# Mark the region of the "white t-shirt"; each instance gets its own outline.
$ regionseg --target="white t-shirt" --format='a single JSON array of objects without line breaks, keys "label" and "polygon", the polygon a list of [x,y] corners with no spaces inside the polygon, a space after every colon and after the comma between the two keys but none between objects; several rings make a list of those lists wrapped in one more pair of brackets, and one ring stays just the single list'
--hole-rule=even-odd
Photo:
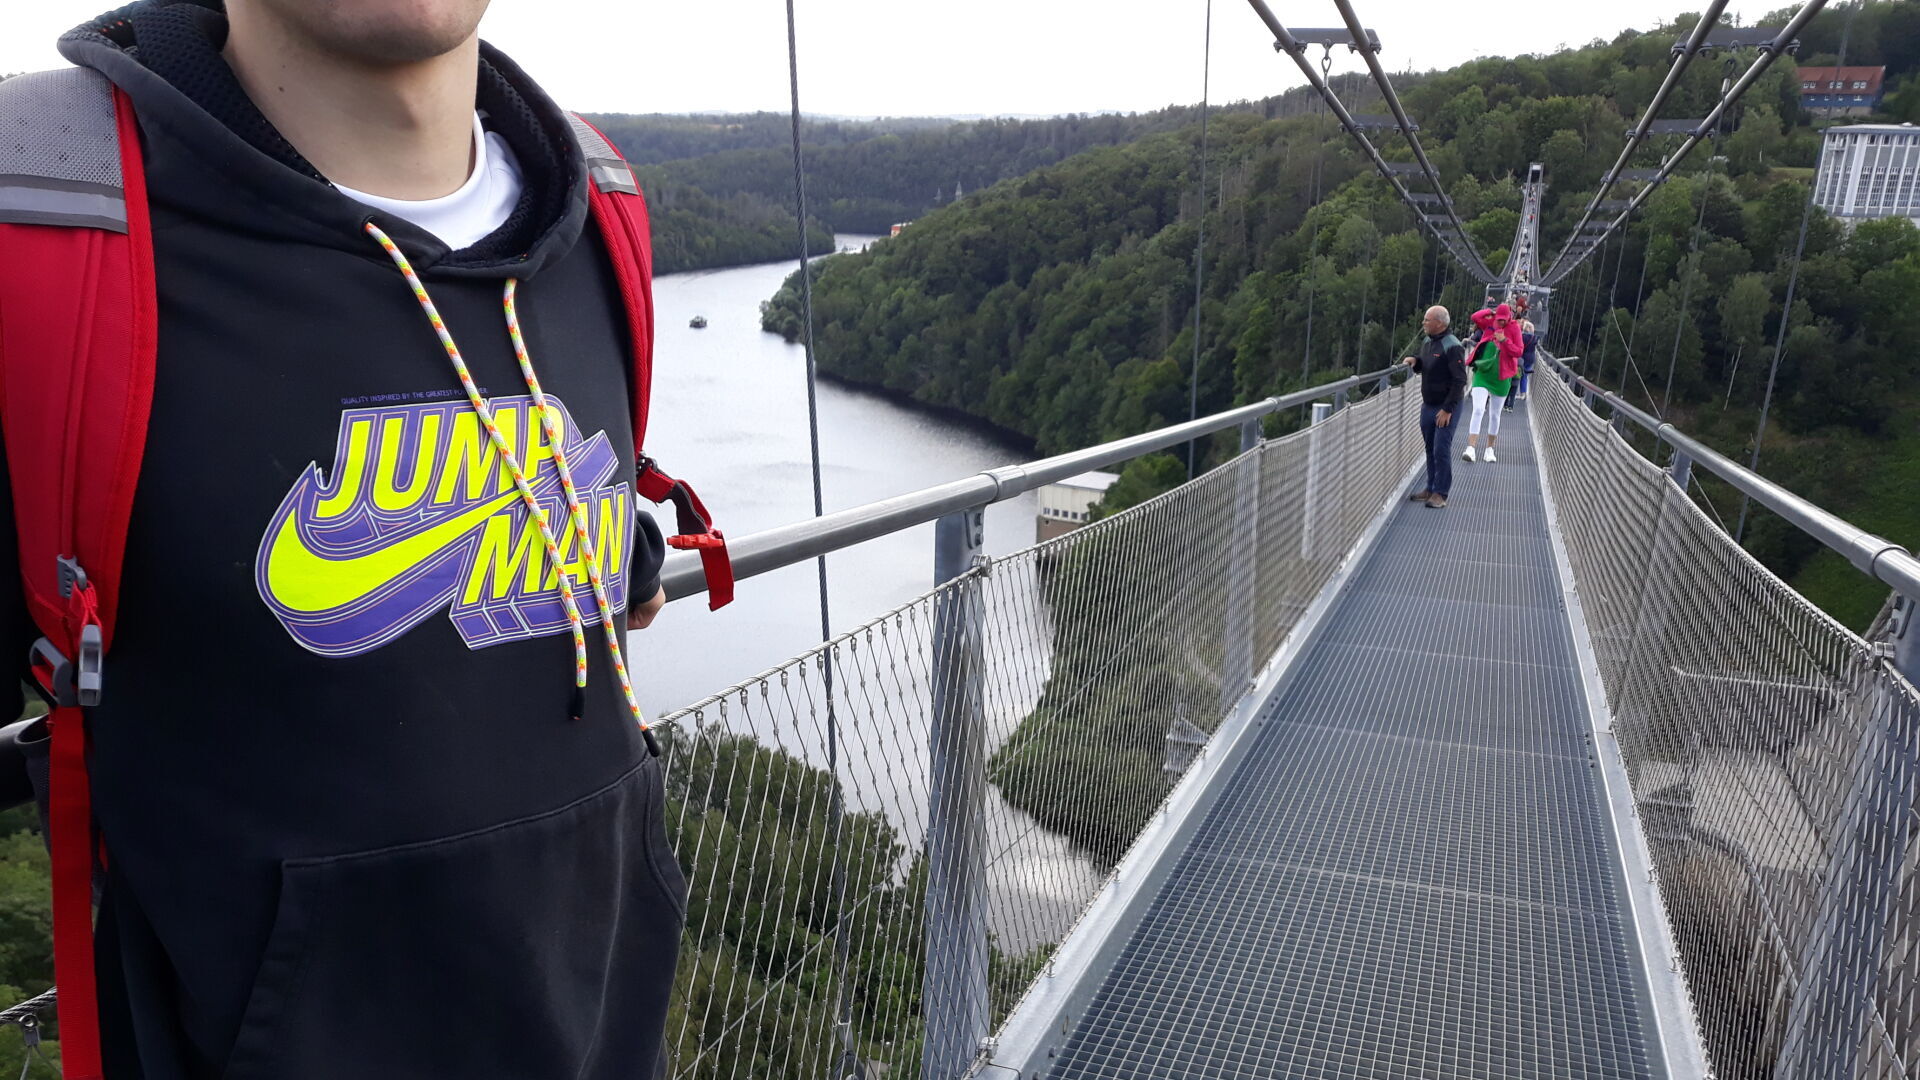
[{"label": "white t-shirt", "polygon": [[339,192],[364,204],[401,218],[436,236],[452,250],[465,249],[496,230],[509,218],[525,186],[521,168],[505,140],[497,134],[485,131],[477,112],[473,121],[474,142],[472,171],[462,187],[447,195],[430,200],[402,200],[365,193],[337,184]]}]

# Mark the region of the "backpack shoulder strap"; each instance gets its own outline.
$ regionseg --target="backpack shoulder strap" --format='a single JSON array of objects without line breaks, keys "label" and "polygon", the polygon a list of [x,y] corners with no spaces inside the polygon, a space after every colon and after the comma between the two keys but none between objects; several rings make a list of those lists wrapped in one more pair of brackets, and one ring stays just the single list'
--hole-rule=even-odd
[{"label": "backpack shoulder strap", "polygon": [[691,486],[666,474],[644,449],[650,403],[654,319],[651,289],[652,265],[650,229],[646,203],[631,169],[610,142],[582,117],[570,114],[573,132],[585,155],[591,214],[606,247],[626,311],[633,352],[631,383],[637,486],[641,495],[655,503],[674,503],[678,533],[666,541],[675,548],[700,552],[711,609],[717,609],[732,601],[735,580],[724,536]]},{"label": "backpack shoulder strap", "polygon": [[34,646],[33,671],[52,701],[49,800],[56,975],[59,993],[64,1074],[72,1080],[97,1080],[102,1076],[91,911],[95,841],[92,826],[83,706],[98,704],[118,599],[126,533],[145,444],[157,342],[157,312],[150,232],[137,126],[130,102],[99,73],[75,68],[0,80],[0,237],[0,409],[27,605],[43,636]]},{"label": "backpack shoulder strap", "polygon": [[[75,68],[16,76],[0,85],[0,187],[0,365],[0,425],[13,486],[23,577],[32,614],[43,635],[76,659],[84,625],[98,625],[101,650],[111,644],[126,530],[144,449],[153,382],[157,324],[151,243],[137,132],[130,104],[104,77],[88,69]],[[92,593],[93,617],[81,617],[80,596]]]}]

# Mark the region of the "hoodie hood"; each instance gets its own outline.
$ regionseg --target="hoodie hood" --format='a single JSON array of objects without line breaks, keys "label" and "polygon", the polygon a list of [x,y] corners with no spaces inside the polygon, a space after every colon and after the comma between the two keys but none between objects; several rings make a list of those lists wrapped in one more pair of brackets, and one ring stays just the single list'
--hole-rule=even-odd
[{"label": "hoodie hood", "polygon": [[[1476,358],[1481,347],[1491,341],[1497,345],[1499,378],[1510,379],[1518,372],[1525,347],[1518,322],[1514,320],[1509,305],[1502,303],[1492,310],[1483,309],[1473,314],[1472,321],[1480,331],[1474,347]],[[1502,318],[1507,321],[1504,327],[1497,324]]]},{"label": "hoodie hood", "polygon": [[529,278],[580,240],[587,215],[586,166],[565,114],[505,55],[482,42],[476,104],[488,128],[504,137],[525,168],[526,188],[508,221],[484,239],[455,253],[429,232],[340,194],[260,113],[222,57],[228,23],[218,0],[142,0],[85,23],[60,37],[59,50],[72,62],[101,72],[131,98],[141,126],[148,174],[182,212],[225,221],[272,240],[332,247],[383,263],[387,258],[362,230],[370,219],[392,236],[419,270],[437,275]]}]

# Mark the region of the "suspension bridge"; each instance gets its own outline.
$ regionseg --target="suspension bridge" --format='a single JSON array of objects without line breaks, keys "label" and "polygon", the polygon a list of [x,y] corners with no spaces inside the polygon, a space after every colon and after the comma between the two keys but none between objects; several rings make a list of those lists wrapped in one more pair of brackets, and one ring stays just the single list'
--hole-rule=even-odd
[{"label": "suspension bridge", "polygon": [[[933,522],[935,588],[787,663],[657,721],[669,765],[667,824],[691,889],[666,1073],[677,1078],[1573,1077],[1913,1078],[1920,1064],[1920,561],[1608,392],[1550,350],[1493,463],[1460,466],[1452,506],[1437,512],[1405,498],[1422,466],[1417,394],[1393,366],[1056,458],[1014,465],[732,541],[742,580]],[[1548,176],[1532,168],[1506,264],[1490,268],[1463,225],[1350,0],[1337,0],[1341,28],[1289,29],[1262,0],[1251,9],[1459,272],[1500,296],[1525,296],[1546,341],[1557,287],[1604,246],[1696,147],[1715,141],[1730,110],[1825,4],[1810,0],[1779,28],[1728,28],[1717,0],[1674,49],[1671,70],[1571,233],[1547,259],[1540,223]],[[984,508],[1057,479],[1232,432],[1241,452],[1166,495],[1009,557],[983,556]],[[1865,634],[1832,620],[1756,561],[1690,494],[1705,470],[1886,586],[1886,608]],[[1659,115],[1690,63],[1711,53],[1752,58],[1699,120]],[[1391,117],[1357,117],[1337,98],[1311,47],[1361,56]],[[677,600],[704,588],[697,558],[670,560],[664,583]],[[36,1034],[51,995],[0,1014]],[[1657,133],[1686,136],[1654,166],[1633,164]],[[1262,425],[1299,410],[1311,421],[1276,439]],[[1405,140],[1404,161],[1374,140],[1384,130]]]}]

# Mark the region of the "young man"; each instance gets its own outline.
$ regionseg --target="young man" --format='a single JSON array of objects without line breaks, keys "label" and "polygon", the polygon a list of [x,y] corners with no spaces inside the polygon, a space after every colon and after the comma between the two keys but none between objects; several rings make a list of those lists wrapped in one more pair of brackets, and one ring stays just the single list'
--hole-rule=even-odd
[{"label": "young man", "polygon": [[1451,483],[1451,443],[1456,426],[1453,421],[1460,408],[1467,382],[1463,346],[1450,332],[1450,314],[1445,307],[1435,306],[1427,310],[1423,323],[1425,337],[1416,355],[1404,358],[1404,363],[1415,368],[1420,375],[1422,400],[1421,427],[1426,452],[1427,480],[1425,488],[1408,496],[1411,501],[1423,502],[1430,508],[1445,508]]},{"label": "young man", "polygon": [[[629,379],[634,342],[606,248],[588,218],[589,169],[565,116],[509,59],[477,40],[482,0],[145,0],[63,36],[64,56],[111,79],[132,101],[143,143],[158,296],[157,385],[130,526],[106,693],[87,713],[93,805],[104,861],[96,939],[103,1058],[109,1080],[334,1080],[344,1077],[636,1078],[658,1069],[686,887],[663,831],[663,784],[602,636],[601,611],[643,627],[659,608],[660,532],[637,510]],[[31,639],[16,573],[0,574],[0,657],[25,657]],[[548,505],[561,543],[547,549],[528,505]],[[563,586],[585,620],[584,648],[570,631]],[[588,565],[600,568],[611,606],[597,607]]]}]

